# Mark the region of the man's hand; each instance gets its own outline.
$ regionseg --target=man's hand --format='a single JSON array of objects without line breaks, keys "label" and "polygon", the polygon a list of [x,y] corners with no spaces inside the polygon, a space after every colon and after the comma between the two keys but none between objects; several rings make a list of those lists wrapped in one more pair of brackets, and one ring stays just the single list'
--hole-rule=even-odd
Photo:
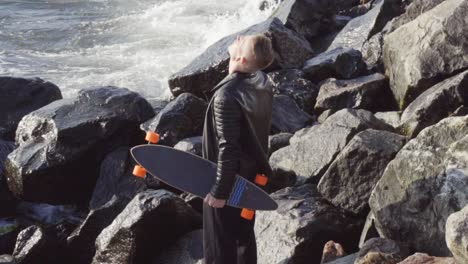
[{"label": "man's hand", "polygon": [[216,208],[221,208],[225,206],[226,200],[218,199],[214,198],[211,194],[212,193],[208,193],[205,198],[204,201],[206,203],[210,206]]}]

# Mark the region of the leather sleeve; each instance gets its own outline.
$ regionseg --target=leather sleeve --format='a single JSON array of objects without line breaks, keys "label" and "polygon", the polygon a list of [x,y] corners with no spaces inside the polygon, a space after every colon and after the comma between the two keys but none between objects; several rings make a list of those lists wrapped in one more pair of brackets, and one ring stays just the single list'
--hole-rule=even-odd
[{"label": "leather sleeve", "polygon": [[225,92],[216,94],[213,102],[214,114],[216,129],[218,137],[218,150],[219,148],[217,163],[217,176],[216,183],[212,186],[211,191],[212,196],[218,199],[227,199],[229,196],[234,184],[235,176],[239,171],[241,150],[240,145],[240,129],[242,118],[242,111],[240,105],[233,96]]}]

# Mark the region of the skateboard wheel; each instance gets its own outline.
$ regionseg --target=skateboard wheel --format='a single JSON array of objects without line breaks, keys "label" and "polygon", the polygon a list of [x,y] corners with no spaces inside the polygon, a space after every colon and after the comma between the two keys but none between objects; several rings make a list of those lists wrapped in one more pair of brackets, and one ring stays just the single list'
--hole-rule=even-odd
[{"label": "skateboard wheel", "polygon": [[149,142],[154,144],[158,143],[158,142],[160,138],[159,134],[155,132],[150,131],[149,130],[146,134],[145,140]]},{"label": "skateboard wheel", "polygon": [[255,183],[261,186],[265,186],[266,185],[268,181],[268,177],[264,176],[266,175],[261,174],[257,174],[255,178]]},{"label": "skateboard wheel", "polygon": [[253,210],[248,209],[244,208],[245,209],[242,209],[241,213],[241,217],[248,220],[252,220],[255,214],[255,211]]},{"label": "skateboard wheel", "polygon": [[134,169],[133,170],[133,175],[137,176],[138,177],[144,178],[146,175],[146,168],[145,170],[142,166],[138,165],[135,165]]}]

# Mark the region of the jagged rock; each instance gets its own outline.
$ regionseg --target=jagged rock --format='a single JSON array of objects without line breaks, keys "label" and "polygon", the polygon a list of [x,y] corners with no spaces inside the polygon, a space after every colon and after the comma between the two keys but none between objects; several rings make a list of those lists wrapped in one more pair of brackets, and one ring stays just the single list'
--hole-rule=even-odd
[{"label": "jagged rock", "polygon": [[136,195],[134,198],[116,218],[113,222],[100,233],[96,240],[96,253],[93,259],[93,264],[116,263],[147,263],[163,251],[170,244],[174,242],[182,235],[188,232],[201,227],[202,224],[200,215],[191,208],[180,198],[168,191],[164,190],[147,190]]},{"label": "jagged rock", "polygon": [[389,239],[381,238],[373,238],[367,241],[366,241],[359,251],[356,259],[354,263],[357,264],[395,264],[409,256],[410,251],[406,244],[400,243]]},{"label": "jagged rock", "polygon": [[402,113],[400,126],[397,128],[410,137],[415,137],[420,131],[426,127],[434,124],[446,117],[447,117],[459,107],[464,104],[468,104],[468,70],[437,84],[425,91],[414,100]]},{"label": "jagged rock", "polygon": [[428,11],[436,6],[446,0],[411,0],[409,1],[403,1],[404,4],[406,2],[410,4],[406,7],[406,8],[404,13],[400,16],[396,18],[392,21],[390,30],[391,32],[398,28],[399,27],[407,23],[412,21],[422,14]]},{"label": "jagged rock", "polygon": [[352,48],[361,51],[364,43],[367,40],[372,36],[382,30],[386,23],[403,12],[401,4],[401,0],[381,0],[376,3],[367,13],[351,20],[340,32],[336,37],[328,49],[328,51],[341,47],[346,48]]},{"label": "jagged rock", "polygon": [[210,90],[228,74],[228,70],[229,54],[226,52],[228,47],[235,39],[237,35],[247,35],[259,33],[263,33],[271,38],[275,52],[275,61],[270,68],[297,68],[301,67],[306,59],[311,57],[313,53],[309,43],[299,34],[285,27],[281,21],[276,17],[272,17],[263,22],[250,27],[225,37],[208,47],[201,55],[196,58],[188,65],[176,73],[169,77],[169,84],[172,94],[176,96],[184,92],[189,92],[202,97],[203,92]]},{"label": "jagged rock", "polygon": [[391,110],[393,106],[392,95],[388,85],[388,79],[383,75],[379,73],[375,73],[375,74],[364,76],[349,80],[338,80],[334,78],[328,79],[321,83],[319,92],[315,106],[315,110],[321,112],[327,109],[339,110],[345,108],[358,108],[373,111],[378,111]]},{"label": "jagged rock", "polygon": [[178,142],[174,147],[176,149],[192,153],[193,154],[200,156],[202,156],[202,136],[198,136],[194,137],[186,138]]},{"label": "jagged rock", "polygon": [[311,116],[301,110],[294,101],[294,100],[289,97],[285,95],[275,95],[273,98],[273,104],[271,124],[271,134],[275,134],[284,132],[288,133],[292,133],[311,124],[313,120]]},{"label": "jagged rock", "polygon": [[333,77],[341,79],[348,79],[357,77],[365,70],[366,66],[362,58],[362,54],[357,50],[350,48],[336,48],[336,49],[324,52],[306,61],[303,67],[303,70],[306,78],[314,82],[318,82]]},{"label": "jagged rock", "polygon": [[111,224],[113,220],[117,217],[129,202],[128,198],[124,198],[113,196],[108,202],[101,207],[91,210],[85,220],[68,236],[67,241],[68,254],[69,256],[68,263],[74,263],[78,264],[87,263],[91,263],[93,257],[95,253],[95,240],[104,228]]},{"label": "jagged rock", "polygon": [[0,255],[5,254],[12,254],[15,245],[16,239],[17,236],[20,230],[19,229],[17,222],[14,220],[6,220],[0,219]]},{"label": "jagged rock", "polygon": [[22,117],[37,109],[38,109],[56,100],[62,99],[62,95],[59,88],[57,86],[50,82],[45,81],[39,78],[32,78],[0,77],[0,138],[11,141],[14,140],[16,128]]},{"label": "jagged rock", "polygon": [[290,133],[280,133],[278,134],[269,136],[269,145],[268,143],[269,149],[269,155],[279,149],[288,145],[289,145],[289,139],[294,135]]},{"label": "jagged rock", "polygon": [[14,214],[14,210],[17,202],[9,190],[7,184],[4,174],[4,163],[8,155],[14,150],[15,146],[14,142],[5,141],[0,139],[0,217],[10,216]]},{"label": "jagged rock", "polygon": [[424,253],[415,253],[404,260],[398,263],[399,264],[460,264],[462,263],[457,263],[455,259],[450,257],[436,257],[430,256]]},{"label": "jagged rock", "polygon": [[57,225],[63,222],[68,222],[77,225],[83,220],[83,216],[81,211],[74,205],[53,205],[41,203],[34,203],[22,201],[18,205],[16,209],[17,216],[22,219],[23,222],[28,222],[30,225],[37,224],[49,226],[53,225]]},{"label": "jagged rock", "polygon": [[400,125],[400,121],[401,111],[388,111],[386,112],[378,112],[374,114],[376,118],[380,119],[381,120],[395,128],[396,128]]},{"label": "jagged rock", "polygon": [[16,264],[16,263],[11,255],[0,255],[0,264]]},{"label": "jagged rock", "polygon": [[278,209],[274,211],[258,211],[256,217],[255,230],[257,238],[258,263],[320,263],[323,246],[327,241],[332,240],[343,245],[345,251],[355,251],[361,227],[363,223],[362,219],[350,216],[326,202],[317,191],[315,185],[306,184],[296,187],[288,187],[276,192],[271,195],[279,205]]},{"label": "jagged rock", "polygon": [[99,171],[99,165],[106,154],[121,146],[135,145],[142,141],[143,136],[138,128],[139,124],[152,117],[153,110],[147,101],[138,94],[127,89],[108,86],[95,89],[81,90],[76,98],[58,100],[29,114],[22,119],[18,126],[16,142],[20,146],[9,154],[5,164],[7,180],[9,188],[17,197],[25,200],[55,204],[80,203],[88,203]]},{"label": "jagged rock", "polygon": [[445,223],[448,216],[452,213],[459,210],[468,203],[468,156],[465,152],[468,148],[468,116],[464,117],[449,117],[421,131],[418,136],[407,143],[387,166],[382,177],[372,192],[369,202],[372,211],[375,217],[375,224],[381,236],[395,240],[407,242],[417,250],[440,256],[448,256],[450,253],[445,242]]},{"label": "jagged rock", "polygon": [[463,0],[447,0],[408,23],[400,27],[386,36],[383,51],[383,59],[386,70],[386,74],[390,79],[390,86],[399,104],[400,110],[404,108],[426,89],[461,70],[468,68],[468,33],[465,29],[468,25],[468,2]]},{"label": "jagged rock", "polygon": [[400,135],[386,131],[382,131],[371,129],[367,129],[354,136],[351,140],[330,165],[322,177],[318,185],[319,192],[329,201],[336,206],[354,213],[359,214],[367,213],[368,209],[368,200],[371,192],[375,185],[382,175],[387,165],[406,142],[406,138]]},{"label": "jagged rock", "polygon": [[455,110],[452,114],[454,116],[461,116],[468,115],[468,107],[464,106],[461,106]]},{"label": "jagged rock", "polygon": [[327,118],[335,113],[337,111],[330,109],[326,109],[328,110],[323,111],[319,116],[317,119],[318,122],[322,124],[323,123],[324,123]]},{"label": "jagged rock", "polygon": [[290,145],[278,150],[271,155],[269,162],[275,173],[281,175],[293,173],[297,176],[297,183],[302,183],[306,181],[314,182],[318,181],[339,152],[341,151],[354,135],[366,129],[371,128],[382,130],[392,130],[392,128],[374,117],[370,111],[358,109],[342,109],[326,119],[323,124],[317,125],[297,131],[290,140]]},{"label": "jagged rock", "polygon": [[342,246],[338,243],[336,243],[332,240],[329,240],[324,246],[324,247],[321,260],[321,264],[329,262],[337,259],[342,257],[346,254]]},{"label": "jagged rock", "polygon": [[359,3],[363,1],[356,1],[352,0],[354,1],[345,1],[348,2],[358,2],[350,8],[346,10],[339,12],[340,15],[347,16],[354,18],[366,14],[371,8],[372,7],[370,2],[361,4]]},{"label": "jagged rock", "polygon": [[129,202],[138,193],[146,189],[147,187],[144,181],[136,177],[132,173],[133,169],[136,164],[130,154],[130,149],[127,147],[121,147],[107,155],[101,164],[99,172],[100,175],[96,183],[92,197],[89,206],[91,210],[99,208],[105,204],[115,195],[123,198],[124,196]]},{"label": "jagged rock", "polygon": [[207,107],[207,103],[203,100],[189,93],[183,93],[177,97],[174,101],[172,101],[156,116],[141,125],[141,129],[144,131],[152,131],[157,132],[160,136],[160,140],[159,144],[173,146],[180,140],[188,137],[201,135],[203,127],[204,117]]},{"label": "jagged rock", "polygon": [[152,260],[152,264],[169,263],[192,264],[199,264],[203,259],[203,230],[199,229],[191,232],[185,235],[172,245],[171,245],[159,256]]},{"label": "jagged rock", "polygon": [[361,248],[367,240],[368,240],[375,237],[379,237],[379,235],[374,223],[375,219],[374,215],[373,215],[372,211],[370,211],[367,216],[364,226],[362,230],[360,239],[359,244],[359,248]]},{"label": "jagged rock", "polygon": [[445,235],[447,245],[456,260],[460,263],[468,263],[468,204],[463,209],[450,215],[447,220],[446,225],[446,237]]},{"label": "jagged rock", "polygon": [[273,90],[275,94],[281,94],[286,95],[294,99],[296,103],[302,110],[310,115],[314,115],[314,107],[319,90],[317,85],[314,84],[310,81],[304,78],[304,74],[302,70],[296,69],[287,69],[283,70],[275,71],[268,73],[273,85]]}]

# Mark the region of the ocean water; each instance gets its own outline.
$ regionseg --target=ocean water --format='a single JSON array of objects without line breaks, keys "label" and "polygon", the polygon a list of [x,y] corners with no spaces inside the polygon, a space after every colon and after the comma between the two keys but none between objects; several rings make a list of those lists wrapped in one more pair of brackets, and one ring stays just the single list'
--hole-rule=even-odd
[{"label": "ocean water", "polygon": [[53,82],[60,87],[65,98],[74,96],[79,89],[107,85],[130,88],[148,98],[167,98],[170,94],[167,83],[168,77],[186,65],[210,45],[225,36],[267,19],[276,7],[273,0],[270,8],[262,11],[258,8],[263,0],[14,0],[0,0],[0,76],[37,77]]}]

